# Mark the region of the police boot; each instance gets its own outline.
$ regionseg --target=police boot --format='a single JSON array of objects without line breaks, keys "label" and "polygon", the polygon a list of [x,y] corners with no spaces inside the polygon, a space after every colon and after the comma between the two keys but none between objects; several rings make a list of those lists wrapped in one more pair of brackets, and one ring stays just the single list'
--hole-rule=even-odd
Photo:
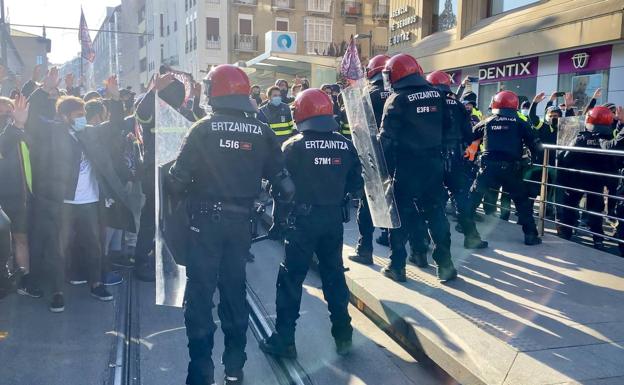
[{"label": "police boot", "polygon": [[604,250],[604,242],[603,237],[593,235],[593,245],[595,249],[600,250]]},{"label": "police boot", "polygon": [[488,247],[488,242],[481,239],[479,233],[471,235],[470,236],[466,235],[464,239],[464,248],[473,250],[478,249],[484,249]]},{"label": "police boot", "polygon": [[352,339],[342,340],[336,339],[335,341],[336,347],[336,351],[338,355],[343,356],[348,355],[352,348]]},{"label": "police boot", "polygon": [[388,266],[383,269],[382,270],[382,274],[387,277],[397,282],[406,282],[406,273],[405,268],[399,269],[394,268],[390,266]]},{"label": "police boot", "polygon": [[525,234],[525,238],[524,241],[525,245],[533,246],[534,245],[538,245],[542,243],[542,240],[538,236],[536,233],[527,233],[529,234]]},{"label": "police boot", "polygon": [[562,238],[566,240],[569,240],[572,236],[572,229],[569,227],[561,225],[557,225],[556,227],[557,235]]},{"label": "police boot", "polygon": [[458,273],[453,264],[449,260],[449,263],[444,265],[438,265],[437,268],[437,276],[439,280],[439,281],[444,282],[443,283],[451,281],[457,278]]},{"label": "police boot", "polygon": [[411,263],[415,264],[417,267],[421,268],[425,268],[429,266],[428,264],[427,257],[427,253],[426,251],[424,252],[412,251],[408,259]]},{"label": "police boot", "polygon": [[260,342],[259,346],[262,351],[268,354],[285,358],[293,359],[297,358],[297,353],[295,344],[286,343],[277,333],[273,333],[270,337]]},{"label": "police boot", "polygon": [[354,262],[366,265],[372,265],[374,262],[372,256],[372,255],[367,254],[359,252],[358,252],[354,255],[352,255],[348,256],[348,259]]},{"label": "police boot", "polygon": [[234,374],[230,374],[226,373],[224,380],[224,385],[239,385],[243,383],[243,372],[241,371],[238,373]]},{"label": "police boot", "polygon": [[388,230],[383,229],[379,237],[376,238],[376,243],[383,246],[389,247],[389,239]]}]

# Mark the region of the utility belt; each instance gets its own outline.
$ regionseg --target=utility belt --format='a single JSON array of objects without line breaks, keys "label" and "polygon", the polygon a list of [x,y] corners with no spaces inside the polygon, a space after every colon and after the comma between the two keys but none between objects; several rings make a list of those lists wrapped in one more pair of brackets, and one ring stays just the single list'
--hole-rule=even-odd
[{"label": "utility belt", "polygon": [[349,205],[350,199],[345,199],[342,205],[318,205],[303,203],[296,204],[291,212],[293,217],[303,217],[311,215],[314,212],[320,211],[325,213],[328,212],[336,212],[340,211],[342,215],[343,222],[349,222],[350,218]]},{"label": "utility belt", "polygon": [[223,217],[250,217],[252,210],[252,204],[246,205],[247,204],[226,202],[212,200],[198,200],[191,203],[189,209],[191,216],[209,216],[215,222],[220,222]]},{"label": "utility belt", "polygon": [[484,160],[482,157],[481,162],[482,166],[486,166],[495,167],[499,168],[503,170],[516,170],[514,171],[522,170],[526,164],[526,161],[522,160],[507,161],[503,160],[493,160],[485,158]]}]

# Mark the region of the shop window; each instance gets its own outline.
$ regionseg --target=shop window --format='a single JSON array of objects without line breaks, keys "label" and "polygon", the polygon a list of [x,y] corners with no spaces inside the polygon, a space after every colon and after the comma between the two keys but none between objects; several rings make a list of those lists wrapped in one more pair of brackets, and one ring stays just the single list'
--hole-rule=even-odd
[{"label": "shop window", "polygon": [[520,102],[527,100],[532,100],[536,93],[537,77],[529,78],[503,81],[479,85],[478,104],[480,110],[485,114],[487,114],[490,103],[494,95],[500,91],[505,90],[513,91],[518,95]]},{"label": "shop window", "polygon": [[600,70],[581,73],[576,73],[560,74],[558,80],[558,91],[565,92],[572,92],[575,102],[576,107],[581,110],[588,104],[597,88],[601,88],[602,96],[597,100],[597,104],[601,104],[606,102],[608,92],[609,74],[609,70]]},{"label": "shop window", "polygon": [[437,0],[433,2],[432,27],[432,32],[439,32],[448,30],[456,27],[457,23],[457,0]]},{"label": "shop window", "polygon": [[488,6],[489,4],[488,12],[489,16],[493,16],[502,13],[530,4],[538,2],[540,0],[490,0]]}]

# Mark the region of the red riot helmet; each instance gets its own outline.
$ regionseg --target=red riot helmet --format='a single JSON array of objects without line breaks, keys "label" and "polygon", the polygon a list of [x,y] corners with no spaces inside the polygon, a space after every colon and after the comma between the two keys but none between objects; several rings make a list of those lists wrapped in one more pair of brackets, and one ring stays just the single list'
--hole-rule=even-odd
[{"label": "red riot helmet", "polygon": [[389,56],[385,55],[377,55],[372,58],[369,61],[366,68],[366,75],[368,79],[372,79],[376,75],[380,74],[384,68],[386,63],[390,58]]},{"label": "red riot helmet", "polygon": [[445,72],[440,70],[436,70],[431,73],[426,77],[427,81],[440,90],[447,93],[451,92],[450,86],[451,84],[451,79],[450,75]]},{"label": "red riot helmet", "polygon": [[334,107],[331,98],[324,92],[319,89],[311,88],[300,92],[295,99],[293,106],[293,117],[299,131],[311,131],[328,132],[335,131],[339,128],[333,115]]},{"label": "red riot helmet", "polygon": [[511,91],[505,90],[497,93],[493,98],[491,104],[492,112],[493,114],[509,116],[513,117],[517,116],[517,112],[519,104],[519,99],[516,93]]},{"label": "red riot helmet", "polygon": [[[424,73],[421,67],[415,58],[407,54],[398,54],[388,59],[382,72],[386,89],[393,88],[397,88],[400,82],[413,75],[417,75],[418,77],[422,77]],[[424,85],[426,83],[423,78],[419,85]],[[405,85],[411,85],[410,83]]]},{"label": "red riot helmet", "polygon": [[218,108],[236,110],[246,112],[258,112],[249,100],[249,96],[251,88],[249,78],[242,69],[236,66],[227,64],[222,64],[212,69],[204,79],[205,91],[209,103],[213,108],[220,109]]},{"label": "red riot helmet", "polygon": [[612,135],[612,126],[614,119],[614,115],[608,107],[602,106],[597,106],[588,111],[585,120],[585,126],[588,131],[594,132],[598,133],[602,135]]}]

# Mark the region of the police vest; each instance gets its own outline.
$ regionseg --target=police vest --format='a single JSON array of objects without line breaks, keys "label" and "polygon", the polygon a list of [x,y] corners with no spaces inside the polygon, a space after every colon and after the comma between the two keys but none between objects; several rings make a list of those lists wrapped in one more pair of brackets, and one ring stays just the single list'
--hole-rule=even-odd
[{"label": "police vest", "polygon": [[288,105],[282,104],[277,107],[272,107],[268,104],[261,108],[261,109],[270,127],[277,136],[288,136],[292,135],[293,131],[294,122]]}]

